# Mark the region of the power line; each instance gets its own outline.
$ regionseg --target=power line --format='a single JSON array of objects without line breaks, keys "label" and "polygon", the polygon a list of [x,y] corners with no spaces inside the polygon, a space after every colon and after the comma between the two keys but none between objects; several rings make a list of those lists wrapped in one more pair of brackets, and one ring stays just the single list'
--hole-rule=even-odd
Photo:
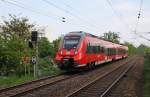
[{"label": "power line", "polygon": [[135,35],[137,32],[137,30],[139,22],[141,15],[142,8],[143,4],[143,0],[141,0],[140,5],[140,6],[137,19],[135,27]]},{"label": "power line", "polygon": [[[11,0],[11,3],[10,1],[2,0],[0,1],[13,5],[28,11],[35,13],[40,15],[45,16],[52,19],[58,20],[59,19],[53,16],[48,15],[35,10],[29,8],[24,6],[20,6],[23,4],[20,5],[17,1]],[[12,1],[13,1],[13,2],[12,3]]]},{"label": "power line", "polygon": [[[139,14],[138,12],[138,16],[137,19],[138,17],[136,24],[135,30],[135,34],[141,38],[146,39],[144,40],[150,41],[150,39],[147,38],[141,35],[136,33],[137,31],[138,26],[141,15],[142,8],[143,4],[143,0],[141,0],[140,5]],[[130,27],[125,23],[121,14],[119,16],[117,13],[112,4],[109,0],[106,0],[109,5],[112,9],[115,15],[116,13],[117,17],[118,15],[120,19],[129,29],[130,31]],[[131,30],[131,32],[132,32],[132,31]]]},{"label": "power line", "polygon": [[[27,6],[25,5],[25,4],[15,0],[10,0],[12,1],[21,5]],[[61,16],[57,15],[53,13],[54,14],[50,13],[47,13],[50,14],[52,16],[58,17],[61,18]],[[38,9],[36,9],[41,11],[39,12],[43,12],[43,10]],[[28,6],[29,7],[33,9],[31,6]]]},{"label": "power line", "polygon": [[[12,1],[10,2],[11,1],[1,0],[3,2],[16,6],[23,9],[37,14],[48,17],[49,18],[56,20],[59,20],[59,18],[52,16],[50,16],[46,14],[44,14],[39,11],[33,10],[35,9],[30,9],[30,7],[24,7],[27,6],[22,3],[18,2],[14,0],[10,0]],[[73,25],[76,26],[76,25],[69,23],[69,25]],[[81,27],[88,28],[84,26],[83,26],[79,26]],[[23,5],[25,6],[20,6]],[[60,19],[62,18],[61,16]],[[59,17],[59,16],[58,15],[58,17]]]},{"label": "power line", "polygon": [[150,39],[147,38],[143,36],[138,33],[137,32],[138,27],[141,16],[142,9],[143,5],[143,0],[140,1],[140,6],[137,19],[135,27],[135,35],[139,36],[139,37],[144,39],[148,41],[150,41]]},{"label": "power line", "polygon": [[137,34],[138,36],[148,41],[150,41],[150,39],[147,38],[139,34]]},{"label": "power line", "polygon": [[120,14],[122,13],[118,14],[119,12],[115,10],[115,9],[112,4],[112,1],[110,0],[106,0],[106,1],[111,8],[114,14],[119,17],[120,21],[126,26],[126,29],[127,27],[129,31],[131,31],[129,26],[124,20],[123,16]]},{"label": "power line", "polygon": [[[80,14],[82,13],[78,10],[74,8],[68,4],[62,1],[61,0],[62,4],[63,4],[67,7],[71,9],[73,9],[71,10],[77,13],[77,14],[84,18],[87,18],[87,22],[88,21],[95,23],[96,21],[91,18],[92,17],[86,16],[86,17]],[[96,26],[98,25],[92,24]]]},{"label": "power line", "polygon": [[69,11],[62,8],[51,2],[47,0],[41,0],[48,4],[60,10],[61,11],[62,11],[70,15],[83,22],[92,26],[89,27],[94,27],[100,29],[94,25],[92,24],[94,23],[90,23],[84,19],[83,19],[77,15]]}]

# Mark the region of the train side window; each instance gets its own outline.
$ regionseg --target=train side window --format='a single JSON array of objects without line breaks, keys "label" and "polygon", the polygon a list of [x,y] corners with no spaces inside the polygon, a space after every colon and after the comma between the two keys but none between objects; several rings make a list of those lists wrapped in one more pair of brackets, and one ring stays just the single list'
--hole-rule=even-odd
[{"label": "train side window", "polygon": [[101,47],[101,52],[104,53],[104,47]]},{"label": "train side window", "polygon": [[95,44],[94,49],[94,53],[97,53],[97,46]]},{"label": "train side window", "polygon": [[95,53],[96,48],[97,47],[93,46],[93,51],[92,49],[93,53]]},{"label": "train side window", "polygon": [[108,55],[110,55],[110,48],[108,48]]},{"label": "train side window", "polygon": [[91,44],[90,48],[90,52],[92,55],[93,51],[93,46]]},{"label": "train side window", "polygon": [[111,48],[109,48],[109,55],[111,55]]},{"label": "train side window", "polygon": [[112,48],[110,48],[110,55],[112,55]]},{"label": "train side window", "polygon": [[108,53],[107,48],[104,48],[104,54],[107,55]]},{"label": "train side window", "polygon": [[96,53],[99,53],[99,46],[97,44],[96,49]]},{"label": "train side window", "polygon": [[98,50],[96,45],[94,46],[95,48],[95,54],[96,54]]},{"label": "train side window", "polygon": [[108,57],[109,53],[109,48],[106,48],[106,54]]},{"label": "train side window", "polygon": [[86,52],[87,53],[89,54],[91,50],[91,48],[90,43],[87,43],[87,47]]},{"label": "train side window", "polygon": [[101,51],[101,47],[99,45],[98,47],[98,53],[102,52]]},{"label": "train side window", "polygon": [[95,46],[93,44],[92,49],[92,53],[95,53]]}]

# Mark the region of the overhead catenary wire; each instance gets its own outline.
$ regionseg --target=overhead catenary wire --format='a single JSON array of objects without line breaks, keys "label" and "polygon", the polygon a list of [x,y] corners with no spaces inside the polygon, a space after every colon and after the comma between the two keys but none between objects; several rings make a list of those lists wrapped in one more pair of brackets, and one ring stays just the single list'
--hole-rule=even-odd
[{"label": "overhead catenary wire", "polygon": [[59,18],[58,16],[58,18],[54,16],[49,15],[44,13],[41,13],[41,12],[27,7],[23,6],[21,5],[23,4],[20,4],[16,1],[12,0],[10,1],[4,0],[0,0],[3,2],[16,6],[23,9],[31,12],[34,13],[38,14],[42,16],[45,16],[54,20],[58,20]]},{"label": "overhead catenary wire", "polygon": [[[18,7],[31,12],[34,13],[38,14],[42,16],[45,16],[52,19],[57,21],[62,22],[62,17],[61,16],[57,16],[51,15],[53,16],[43,13],[41,12],[43,11],[38,10],[37,12],[37,10],[32,8],[29,6],[27,6],[24,4],[15,0],[11,0],[9,1],[5,0],[1,0],[2,2],[7,3],[14,6]],[[77,25],[67,22],[69,25],[78,26],[79,27],[83,27],[87,29],[91,29],[86,27],[87,26],[81,25],[82,26]]]},{"label": "overhead catenary wire", "polygon": [[[29,7],[25,7],[26,5],[22,3],[15,0],[11,0],[9,1],[5,0],[1,0],[3,1],[10,4],[21,8],[25,10],[27,10],[31,12],[33,12],[40,15],[45,16],[49,18],[56,19],[54,20],[59,20],[64,17],[58,16],[54,16],[56,15],[50,16],[46,14],[40,12],[42,11],[33,10],[35,9],[31,8],[33,9],[29,8],[30,6]],[[73,25],[75,24],[71,24],[69,25]],[[10,3],[10,1],[11,1],[11,2]],[[24,6],[21,6],[22,5]],[[83,26],[82,25],[82,27],[83,27]]]},{"label": "overhead catenary wire", "polygon": [[130,31],[131,31],[130,26],[125,22],[123,17],[120,12],[116,11],[116,9],[114,8],[111,0],[106,0],[106,1],[112,10],[114,14],[118,17],[119,17],[120,20],[125,27]]},{"label": "overhead catenary wire", "polygon": [[[138,13],[137,20],[135,26],[134,34],[140,38],[144,39],[145,40],[150,41],[150,39],[149,39],[138,33],[137,32],[139,23],[141,16],[142,9],[143,5],[143,0],[140,0],[140,7]],[[135,39],[137,40],[136,37]],[[138,41],[139,43],[139,40]]]},{"label": "overhead catenary wire", "polygon": [[[147,38],[137,33],[137,30],[139,22],[141,15],[143,3],[143,0],[141,0],[140,3],[140,7],[138,15],[137,19],[138,17],[136,24],[134,33],[141,38],[146,40],[149,41],[150,41],[150,39]],[[122,22],[122,24],[123,22],[125,26],[126,24],[126,26],[129,30],[130,32],[134,32],[131,30],[130,29],[129,25],[125,23],[122,15],[121,14],[119,15],[118,16],[117,12],[110,1],[111,0],[106,0],[109,5],[112,9],[114,13],[115,14],[119,17]],[[137,41],[138,41],[138,40],[137,39]]]},{"label": "overhead catenary wire", "polygon": [[89,26],[97,29],[100,29],[92,23],[88,21],[73,13],[60,7],[49,0],[41,0],[43,1],[51,6],[52,6],[58,9],[59,10],[64,12],[68,14],[81,21],[86,25],[89,24],[87,25],[91,25]]},{"label": "overhead catenary wire", "polygon": [[[33,9],[32,6],[25,5],[25,4],[19,1],[14,0],[10,0],[18,4],[23,5],[29,7]],[[48,11],[48,15],[50,15],[54,17],[57,17],[62,18],[62,17],[53,13],[49,12]],[[37,9],[35,9],[41,12],[43,12],[43,10]]]},{"label": "overhead catenary wire", "polygon": [[137,35],[139,37],[148,41],[150,41],[150,39],[149,39],[138,33],[137,32],[139,23],[141,16],[143,4],[143,0],[140,1],[140,6],[138,14],[137,19],[135,26],[135,32],[134,30],[135,35]]},{"label": "overhead catenary wire", "polygon": [[95,23],[97,22],[91,18],[92,17],[86,16],[86,17],[83,15],[82,14],[80,11],[70,5],[65,2],[64,2],[61,0],[60,2],[64,5],[69,8],[76,13],[81,17],[85,19],[87,20],[85,21],[88,21],[92,23],[93,25],[97,26]]},{"label": "overhead catenary wire", "polygon": [[138,25],[141,17],[142,8],[143,4],[143,0],[140,1],[140,6],[138,14],[136,23],[135,28],[135,35],[137,32]]},{"label": "overhead catenary wire", "polygon": [[[85,23],[86,22],[87,23],[87,21],[84,20],[85,20],[79,17],[79,16],[69,11],[62,8],[53,3],[47,0],[41,0],[44,1],[46,3],[74,17],[77,19]],[[91,25],[93,26],[93,24],[90,24]],[[89,23],[88,23],[89,24]]]}]

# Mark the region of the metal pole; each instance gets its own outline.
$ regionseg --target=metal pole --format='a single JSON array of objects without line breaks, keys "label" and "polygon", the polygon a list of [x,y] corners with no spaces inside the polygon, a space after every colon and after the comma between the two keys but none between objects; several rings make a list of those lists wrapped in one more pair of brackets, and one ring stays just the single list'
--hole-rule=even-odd
[{"label": "metal pole", "polygon": [[36,59],[36,63],[34,65],[34,77],[37,78],[38,76],[38,59],[39,61],[38,54],[38,39],[37,37],[37,42],[34,42],[35,46],[35,51]]},{"label": "metal pole", "polygon": [[38,69],[38,59],[39,61],[38,54],[38,37],[37,37],[36,50],[36,77],[38,77],[39,70]]},{"label": "metal pole", "polygon": [[[34,64],[34,79],[36,76],[36,64]],[[34,43],[35,45],[35,42]]]}]

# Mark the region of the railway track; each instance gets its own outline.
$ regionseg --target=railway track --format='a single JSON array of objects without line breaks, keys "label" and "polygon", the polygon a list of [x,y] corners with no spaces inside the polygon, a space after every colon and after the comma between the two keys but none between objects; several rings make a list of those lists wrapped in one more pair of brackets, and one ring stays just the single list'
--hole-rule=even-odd
[{"label": "railway track", "polygon": [[[75,74],[71,75],[63,75],[53,76],[45,78],[42,78],[38,80],[36,80],[26,83],[11,87],[3,89],[0,90],[0,97],[19,97],[23,95],[27,94],[33,91],[44,88],[45,87],[53,85],[58,83],[61,82],[65,81],[65,80],[73,78],[78,76],[80,74]],[[113,72],[113,69],[110,73],[110,71],[104,74],[100,75],[102,77],[108,75],[112,72]],[[68,97],[71,97],[78,92],[80,91],[77,91],[73,93],[68,95]],[[114,69],[118,69],[122,67],[122,65],[121,65],[118,67]],[[121,64],[126,64],[128,61],[123,63]],[[79,89],[82,90],[82,88],[85,88],[85,86]],[[130,58],[131,61],[133,58]],[[93,83],[95,81],[94,79]],[[93,70],[92,72],[94,72]]]},{"label": "railway track", "polygon": [[18,85],[6,88],[0,90],[0,97],[16,97],[20,95],[24,94],[37,89],[44,87],[48,85],[52,85],[57,83],[58,82],[69,79],[70,78],[72,78],[78,75],[76,74],[70,76],[68,75],[61,75],[63,74],[59,75],[53,76],[43,78],[36,80],[35,80],[28,82]]},{"label": "railway track", "polygon": [[131,61],[131,59],[129,64],[129,61],[127,65],[122,65],[114,69],[110,72],[109,72],[106,74],[104,74],[96,79],[90,82],[77,90],[72,93],[69,94],[65,97],[106,97],[110,92],[113,87],[114,86],[118,83],[120,79],[122,79],[127,72],[131,69],[135,61],[132,60],[132,63]]},{"label": "railway track", "polygon": [[143,97],[143,83],[144,85],[143,80],[143,64],[144,60],[143,56],[142,56],[138,58],[137,62],[135,62],[134,66],[125,74],[126,76],[121,79],[107,94],[105,97]]}]

